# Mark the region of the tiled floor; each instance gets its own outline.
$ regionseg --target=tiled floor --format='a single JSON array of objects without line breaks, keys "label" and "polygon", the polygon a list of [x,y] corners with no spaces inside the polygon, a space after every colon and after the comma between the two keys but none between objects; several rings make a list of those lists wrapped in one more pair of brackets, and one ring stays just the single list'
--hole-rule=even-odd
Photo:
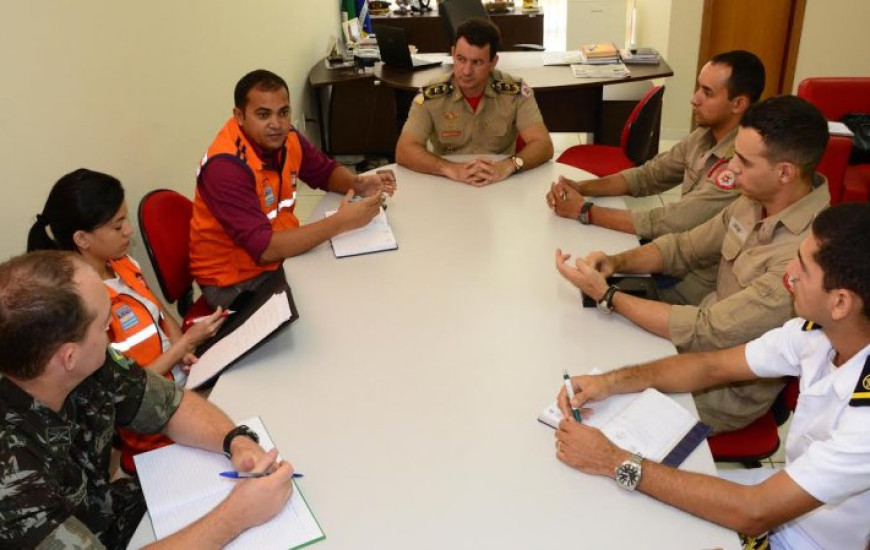
[{"label": "tiled floor", "polygon": [[[296,213],[300,220],[307,222],[311,212],[316,204],[324,193],[318,190],[312,189],[303,183],[298,188]],[[672,202],[678,201],[680,197],[680,188],[674,188],[662,194],[639,198],[627,198],[626,203],[631,208],[654,208]],[[552,135],[555,151],[554,159],[558,157],[565,149],[574,145],[585,143],[586,139],[585,134],[563,133],[553,133]],[[769,468],[782,467],[785,459],[784,450],[785,437],[790,424],[790,420],[779,428],[781,442],[779,450],[771,457],[762,462],[763,466]],[[717,463],[719,470],[737,469],[744,468],[740,463]],[[677,142],[672,140],[661,140],[659,151],[666,151]]]}]

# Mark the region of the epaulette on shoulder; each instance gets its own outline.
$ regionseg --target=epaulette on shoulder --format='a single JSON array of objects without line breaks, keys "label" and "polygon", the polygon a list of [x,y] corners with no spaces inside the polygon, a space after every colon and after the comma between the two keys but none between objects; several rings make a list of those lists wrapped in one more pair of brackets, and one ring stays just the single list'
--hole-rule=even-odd
[{"label": "epaulette on shoulder", "polygon": [[492,89],[497,93],[509,95],[516,95],[520,93],[521,89],[521,83],[516,82],[512,81],[502,80],[493,80],[492,85]]},{"label": "epaulette on shoulder", "polygon": [[422,90],[423,97],[427,100],[441,98],[452,92],[454,86],[449,82],[441,82],[424,87]]},{"label": "epaulette on shoulder", "polygon": [[823,328],[819,325],[811,321],[806,321],[803,325],[801,330],[806,332],[807,331],[820,330]]},{"label": "epaulette on shoulder", "polygon": [[866,360],[861,374],[859,378],[850,400],[849,405],[859,407],[870,406],[870,356],[868,356]]}]

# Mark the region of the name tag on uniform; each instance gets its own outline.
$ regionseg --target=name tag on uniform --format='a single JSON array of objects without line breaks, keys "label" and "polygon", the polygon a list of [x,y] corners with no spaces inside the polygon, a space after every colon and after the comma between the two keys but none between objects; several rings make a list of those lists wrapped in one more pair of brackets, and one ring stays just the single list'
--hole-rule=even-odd
[{"label": "name tag on uniform", "polygon": [[443,138],[457,137],[461,135],[461,132],[458,130],[446,130],[440,132],[440,136]]},{"label": "name tag on uniform", "polygon": [[729,230],[734,233],[741,243],[745,242],[748,236],[748,232],[746,230],[742,225],[737,218],[732,216],[729,222]]},{"label": "name tag on uniform", "polygon": [[275,198],[271,188],[269,187],[265,187],[264,194],[264,200],[266,207],[270,207],[275,202]]},{"label": "name tag on uniform", "polygon": [[123,330],[128,330],[138,325],[139,319],[130,307],[126,305],[123,305],[114,312],[121,325]]}]

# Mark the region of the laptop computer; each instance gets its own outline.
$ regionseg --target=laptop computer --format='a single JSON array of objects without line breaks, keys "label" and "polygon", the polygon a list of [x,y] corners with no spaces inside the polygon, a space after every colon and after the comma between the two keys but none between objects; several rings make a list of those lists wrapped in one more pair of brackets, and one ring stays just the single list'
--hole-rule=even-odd
[{"label": "laptop computer", "polygon": [[374,24],[373,29],[376,37],[381,59],[385,65],[406,70],[418,70],[442,65],[442,61],[432,61],[411,57],[406,31],[401,28],[384,25]]}]

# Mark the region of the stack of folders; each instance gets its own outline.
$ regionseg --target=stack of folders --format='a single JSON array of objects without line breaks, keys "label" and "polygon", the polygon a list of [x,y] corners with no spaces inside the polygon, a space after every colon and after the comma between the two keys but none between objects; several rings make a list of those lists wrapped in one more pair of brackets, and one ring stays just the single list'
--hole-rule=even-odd
[{"label": "stack of folders", "polygon": [[580,51],[582,63],[593,65],[605,65],[619,62],[619,52],[615,45],[611,43],[598,43],[596,44],[586,44],[581,46]]},{"label": "stack of folders", "polygon": [[[710,427],[700,422],[691,413],[665,394],[651,388],[639,393],[614,395],[600,402],[585,403],[583,408],[590,408],[591,412],[583,416],[582,423],[597,428],[614,444],[632,453],[639,453],[645,458],[673,467],[678,467],[710,433]],[[539,415],[537,420],[556,429],[563,416],[555,402]]]},{"label": "stack of folders", "polygon": [[629,50],[620,50],[620,56],[625,64],[645,64],[654,65],[660,63],[660,56],[657,50],[653,48],[639,48],[633,51]]}]

